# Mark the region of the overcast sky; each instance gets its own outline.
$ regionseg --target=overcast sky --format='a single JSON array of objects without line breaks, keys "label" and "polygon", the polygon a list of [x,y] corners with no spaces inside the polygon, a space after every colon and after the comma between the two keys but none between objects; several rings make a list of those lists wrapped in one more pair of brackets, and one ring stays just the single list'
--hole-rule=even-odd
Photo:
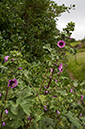
[{"label": "overcast sky", "polygon": [[64,5],[69,6],[71,4],[75,4],[76,6],[75,5],[75,10],[71,9],[73,10],[70,10],[70,13],[64,12],[66,13],[62,13],[61,17],[59,17],[59,19],[57,23],[57,26],[59,30],[62,30],[62,28],[66,27],[67,23],[71,21],[75,22],[75,30],[72,35],[71,37],[75,38],[76,40],[83,39],[85,35],[85,0],[52,0],[54,1],[59,5],[66,4]]}]

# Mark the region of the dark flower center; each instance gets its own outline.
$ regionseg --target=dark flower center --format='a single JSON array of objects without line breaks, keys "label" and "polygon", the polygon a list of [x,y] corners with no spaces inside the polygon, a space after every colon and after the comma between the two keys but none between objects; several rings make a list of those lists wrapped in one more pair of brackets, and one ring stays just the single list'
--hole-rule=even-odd
[{"label": "dark flower center", "polygon": [[63,42],[60,42],[59,45],[62,46],[63,46]]},{"label": "dark flower center", "polygon": [[14,81],[10,81],[10,86],[14,86],[15,84],[15,82]]},{"label": "dark flower center", "polygon": [[60,70],[63,71],[63,69]]}]

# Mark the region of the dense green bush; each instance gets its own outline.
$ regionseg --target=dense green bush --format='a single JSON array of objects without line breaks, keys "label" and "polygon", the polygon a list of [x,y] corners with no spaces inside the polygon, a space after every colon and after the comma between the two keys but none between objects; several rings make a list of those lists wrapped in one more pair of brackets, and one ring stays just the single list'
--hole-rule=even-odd
[{"label": "dense green bush", "polygon": [[65,76],[65,70],[67,67],[68,61],[67,56],[65,52],[68,50],[74,53],[74,50],[67,45],[61,38],[62,37],[56,27],[56,18],[62,13],[70,9],[64,5],[58,6],[55,2],[48,0],[31,0],[27,1],[17,0],[12,1],[10,0],[2,0],[0,3],[1,7],[0,21],[1,21],[0,28],[1,26],[0,35],[0,40],[1,44],[0,49],[1,49],[0,53],[1,57],[0,70],[1,71],[0,76],[0,85],[1,83],[0,92],[0,128],[3,129],[47,129],[66,128],[64,129],[70,128],[74,129],[79,128],[83,129],[85,126],[85,110],[84,112],[85,102],[84,104],[85,96],[84,98],[85,93],[84,89],[85,83],[83,82],[81,83],[75,80],[75,81],[70,80],[69,78]]}]

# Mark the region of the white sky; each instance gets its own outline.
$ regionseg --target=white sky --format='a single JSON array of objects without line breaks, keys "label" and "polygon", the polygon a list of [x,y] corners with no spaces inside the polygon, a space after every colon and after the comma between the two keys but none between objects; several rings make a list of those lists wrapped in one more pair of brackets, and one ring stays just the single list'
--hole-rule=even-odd
[{"label": "white sky", "polygon": [[70,6],[71,3],[72,5],[75,4],[76,6],[75,5],[75,10],[71,9],[73,10],[70,10],[70,13],[64,12],[66,13],[62,13],[61,17],[57,18],[59,19],[57,23],[57,28],[62,31],[63,30],[61,29],[66,27],[67,23],[72,21],[75,22],[75,31],[73,32],[71,37],[75,38],[76,40],[83,39],[85,35],[85,0],[51,0],[54,1],[59,5],[65,4],[66,6]]}]

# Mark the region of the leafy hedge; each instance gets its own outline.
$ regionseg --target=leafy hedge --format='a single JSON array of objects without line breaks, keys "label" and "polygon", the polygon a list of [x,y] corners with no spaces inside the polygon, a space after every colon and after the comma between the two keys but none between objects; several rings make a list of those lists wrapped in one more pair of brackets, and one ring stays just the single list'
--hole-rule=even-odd
[{"label": "leafy hedge", "polygon": [[[79,128],[83,129],[85,126],[85,111],[84,109],[85,105],[84,101],[85,99],[84,94],[85,96],[84,86],[85,88],[85,83],[83,82],[81,83],[75,80],[75,81],[70,80],[69,78],[65,76],[65,70],[67,67],[68,61],[66,51],[70,51],[74,53],[76,52],[66,44],[61,38],[62,37],[56,27],[56,22],[55,18],[65,11],[69,11],[69,8],[64,5],[58,6],[55,2],[48,0],[31,0],[27,1],[17,0],[12,1],[10,0],[2,0],[0,3],[1,7],[0,22],[1,20],[0,29],[1,27],[0,34],[0,47],[1,51],[0,56],[1,54],[0,72],[1,70],[0,77],[0,81],[1,85],[0,90],[0,128],[7,129],[43,129],[43,128],[47,129],[66,128],[64,129],[70,128],[74,129],[75,128]],[[54,38],[58,35],[58,39]]]}]

